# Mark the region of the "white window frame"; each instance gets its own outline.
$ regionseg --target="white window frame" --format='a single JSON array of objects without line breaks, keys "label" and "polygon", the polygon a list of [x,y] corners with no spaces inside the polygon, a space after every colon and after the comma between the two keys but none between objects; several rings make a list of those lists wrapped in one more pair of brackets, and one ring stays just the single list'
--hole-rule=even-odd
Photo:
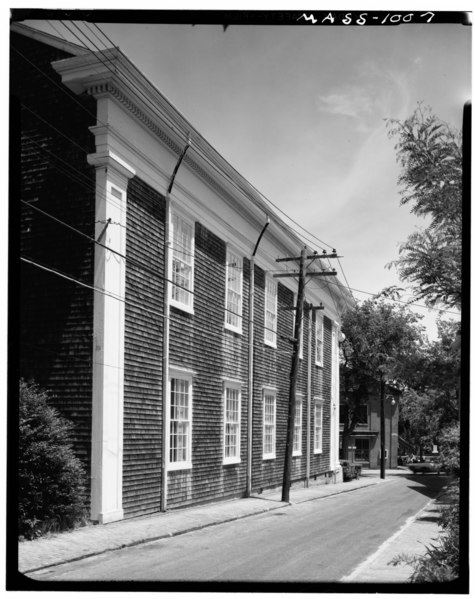
[{"label": "white window frame", "polygon": [[[275,459],[276,455],[275,451],[276,445],[276,411],[277,407],[276,400],[276,389],[265,388],[263,389],[262,414],[263,446],[263,460]],[[266,405],[267,401],[270,401],[272,405],[273,417],[273,421],[266,419],[266,415],[270,412],[266,412]],[[272,437],[270,451],[266,451],[266,437],[269,429]]]},{"label": "white window frame", "polygon": [[[193,376],[191,372],[177,369],[170,369],[169,373],[168,414],[168,425],[167,470],[183,470],[192,468],[192,441],[193,389]],[[173,414],[172,406],[173,394],[173,380],[187,383],[187,413],[185,418],[172,418]],[[173,450],[172,435],[173,426],[175,422],[184,424],[187,438],[186,453],[185,459],[177,460],[171,460],[171,454]]]},{"label": "white window frame", "polygon": [[[223,446],[223,464],[235,464],[241,462],[240,454],[241,438],[241,383],[230,381],[224,381],[223,402],[224,429]],[[237,397],[235,397],[233,401],[237,401],[237,409],[233,411],[234,417],[230,418],[229,419],[228,402],[229,397],[228,392],[237,392]],[[226,455],[228,434],[231,434],[230,429],[235,429],[233,434],[235,439],[234,445],[235,451],[233,455]]]},{"label": "white window frame", "polygon": [[314,410],[314,454],[321,454],[323,451],[323,399],[320,397],[315,397]]},{"label": "white window frame", "polygon": [[302,438],[303,424],[302,420],[303,410],[303,397],[301,393],[297,393],[296,396],[295,417],[294,424],[293,451],[292,456],[302,456]]},{"label": "white window frame", "polygon": [[323,367],[324,341],[324,320],[323,315],[319,312],[316,313],[315,328],[315,364],[318,366]]},{"label": "white window frame", "polygon": [[[193,313],[194,273],[195,241],[195,223],[189,218],[185,216],[179,211],[172,209],[170,215],[170,253],[168,278],[170,282],[170,288],[169,299],[170,305],[186,312]],[[183,232],[183,227],[188,227],[190,231],[189,247],[185,248],[180,244],[177,238],[177,230],[180,226]],[[185,290],[186,285],[182,285],[178,286],[176,270],[176,265],[181,264],[183,270],[190,269],[186,278],[188,282],[188,286]]]},{"label": "white window frame", "polygon": [[[242,334],[243,287],[243,258],[232,247],[228,246],[226,252],[226,285],[225,328],[237,333]],[[233,297],[237,306],[231,306]],[[233,284],[230,285],[231,280]]]},{"label": "white window frame", "polygon": [[[264,328],[264,340],[266,345],[275,348],[277,347],[277,311],[278,289],[278,283],[274,278],[269,275],[266,275],[265,282],[265,303],[264,307],[265,311]],[[271,289],[276,291],[275,293],[271,293]]]}]

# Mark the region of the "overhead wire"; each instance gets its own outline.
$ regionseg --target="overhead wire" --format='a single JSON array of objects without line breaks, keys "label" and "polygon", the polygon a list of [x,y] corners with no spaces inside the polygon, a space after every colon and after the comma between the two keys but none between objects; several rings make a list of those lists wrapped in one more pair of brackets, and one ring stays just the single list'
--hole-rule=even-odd
[{"label": "overhead wire", "polygon": [[[267,202],[275,208],[300,228],[304,230],[300,225],[282,210],[274,204],[258,190],[249,182],[247,182],[251,187],[257,193]],[[93,50],[86,45],[84,43],[73,31],[62,22],[63,26],[74,35],[74,37],[80,41],[82,45],[96,56],[97,56],[97,53],[94,53]],[[96,28],[108,41],[114,47],[116,47],[114,43],[110,39],[95,23],[94,25]],[[223,175],[223,173],[217,169],[217,167],[201,152],[200,154],[202,158],[205,158],[210,165],[220,174]],[[331,245],[324,242],[308,231],[305,231],[310,235],[319,242],[323,243],[329,247],[333,247]],[[289,227],[298,237],[302,237],[307,241],[311,240],[300,233]],[[231,182],[236,189],[242,193],[241,187],[236,186],[235,182],[226,176],[227,180]],[[76,24],[72,22],[73,25],[90,41],[91,41],[89,37],[84,34]],[[105,56],[103,52],[97,45],[93,43],[97,50],[104,56]],[[111,70],[107,63],[99,58],[106,68]],[[134,85],[131,89],[136,92],[139,91]],[[97,35],[96,36],[89,26],[89,30],[94,34],[97,39],[99,39]],[[149,101],[142,92],[140,92],[143,97],[148,101]],[[64,92],[66,91],[63,86],[59,88]],[[180,134],[180,132],[174,127],[176,133]],[[194,145],[194,150],[197,151],[196,145]],[[343,268],[340,263],[343,274],[344,274]],[[170,122],[167,118],[169,126],[170,126]],[[163,118],[163,114],[159,115]],[[82,104],[78,104],[82,107],[83,108]],[[57,29],[54,30],[59,33]],[[53,80],[53,83],[57,84]],[[275,259],[273,256],[271,259]],[[50,78],[45,74],[46,77]],[[107,61],[108,60],[106,56]]]},{"label": "overhead wire", "polygon": [[[307,231],[282,210],[274,204],[250,183],[247,182],[262,198],[280,212],[287,218],[296,225],[307,233],[314,239],[330,248],[333,246],[325,242],[324,242],[309,231]],[[60,86],[54,81],[41,69],[40,69],[30,61],[19,51],[15,48],[12,48],[32,65],[36,68],[41,71],[41,73],[64,92],[66,93],[64,86]],[[86,109],[83,104],[79,103],[73,95],[68,93],[69,97],[76,101],[82,110],[85,110],[95,118],[97,118],[97,116]],[[116,47],[114,43],[110,39],[95,23],[94,25],[96,28],[109,42],[114,47]],[[347,288],[350,292],[355,290],[349,286],[347,279],[340,261],[339,260],[339,265],[346,282]],[[84,45],[82,46],[86,48],[93,53],[93,50],[83,43],[81,39],[69,28],[66,25],[66,28]],[[97,48],[99,52],[103,54],[103,51],[94,44],[90,38],[84,34],[77,25],[73,23],[76,28],[81,32],[83,36],[91,42]],[[98,36],[94,33],[90,27],[88,26],[89,31],[100,41]],[[290,227],[291,231],[292,230],[299,235],[298,236],[302,237],[302,234],[294,230]],[[209,162],[210,162],[208,158],[202,154],[200,154],[202,158],[204,158]],[[241,188],[237,186],[231,181],[238,190],[242,192]],[[110,69],[107,64],[102,61],[106,68]],[[213,168],[216,170],[218,170],[216,166],[212,164]],[[276,259],[268,253],[267,255],[273,259]],[[198,151],[195,145],[193,150]],[[54,28],[57,34],[59,34],[58,30]],[[368,293],[371,295],[375,295],[368,292],[361,292],[364,293]],[[180,132],[175,129],[176,133],[180,134]],[[63,40],[66,38],[61,36]],[[135,87],[134,91],[138,91]],[[308,241],[310,239],[304,238]],[[27,109],[32,110],[27,107]],[[219,173],[222,175],[224,173]],[[97,53],[94,54],[97,56]],[[160,116],[163,118],[163,115]]]},{"label": "overhead wire", "polygon": [[[95,185],[90,183],[89,181],[83,180],[79,177],[84,177],[84,174],[79,171],[73,167],[68,163],[52,152],[42,146],[27,135],[23,135],[28,139],[37,145],[41,150],[46,152],[66,165],[66,167],[78,173],[78,177],[69,172],[64,171],[57,166],[53,164],[56,168],[68,176],[75,182],[80,184],[86,188],[92,191],[96,189]],[[43,212],[44,215],[49,217],[64,225],[73,230],[79,234],[83,234],[83,232],[63,221],[52,215],[40,210],[37,206],[35,206],[29,202],[23,201],[22,202],[30,207],[38,211]],[[25,105],[23,105],[26,109],[30,111],[33,115],[39,118],[46,124],[50,126],[64,137],[76,145],[80,149],[86,152],[88,151],[86,150],[76,143],[71,138],[67,136],[59,130],[53,125],[44,119]],[[378,294],[365,291],[354,289],[350,287],[346,278],[346,275],[344,275],[348,290],[374,296]],[[413,305],[420,308],[427,309],[425,305],[415,304],[413,301],[409,302],[405,302],[401,300],[392,300],[404,304],[409,305]],[[457,315],[457,313],[442,309],[438,311],[446,312],[452,314]],[[269,258],[273,259],[275,258],[265,251],[263,253],[267,254]],[[332,288],[326,285],[330,292]],[[316,286],[314,286],[315,291],[316,290],[320,289]],[[296,278],[299,272],[295,271]],[[104,192],[109,193],[105,188],[104,187]],[[115,196],[110,196],[113,201]],[[335,285],[342,286],[339,282]],[[329,281],[323,281],[324,285]],[[96,242],[92,237],[90,240]],[[184,246],[181,246],[182,253]],[[279,272],[279,269],[276,269],[275,272]],[[139,267],[144,267],[141,263]],[[118,205],[120,204],[116,204],[117,207],[122,207]],[[338,260],[341,267],[341,264],[339,258]],[[126,259],[128,259],[124,256],[120,256]],[[119,222],[114,224],[120,224]],[[272,270],[267,272],[273,272]],[[130,262],[132,260],[129,258]],[[346,296],[345,299],[346,302]]]},{"label": "overhead wire", "polygon": [[[303,227],[252,185],[249,181],[245,182],[266,202],[281,213],[291,222],[304,231],[314,239],[330,248],[334,247],[320,239]],[[199,153],[201,158],[205,159],[208,164],[219,174],[224,177],[239,191],[243,194],[243,190],[231,179],[227,175],[217,168],[202,151],[199,151],[195,142],[192,146],[193,150]],[[71,23],[92,43],[100,54],[106,58],[102,61],[93,50],[86,45],[86,48],[93,52],[106,68],[111,70],[107,63],[110,61],[101,49],[93,43],[91,39],[83,33],[75,22]],[[168,125],[176,133],[184,139],[184,135],[176,128],[167,116],[160,112],[159,114],[161,118],[166,120]],[[146,102],[151,105],[150,101],[132,82],[132,87],[126,84],[129,90],[139,93]],[[124,73],[120,75],[114,73],[124,84],[124,79],[130,82],[130,78]],[[82,42],[82,40],[62,21],[63,26],[77,39]],[[111,44],[116,47],[110,38],[95,24],[94,25]],[[289,227],[297,236],[302,237],[302,234]],[[157,112],[155,106],[151,107]]]},{"label": "overhead wire", "polygon": [[[164,319],[169,319],[173,326],[181,327],[188,327],[192,328],[194,332],[200,332],[209,335],[210,333],[209,320],[206,327],[201,327],[194,322],[187,319],[174,320],[172,316],[147,307],[134,301],[129,298],[123,297],[104,289],[78,279],[59,270],[43,264],[37,260],[34,260],[27,256],[20,256],[21,261],[80,286],[101,294],[121,302],[130,308],[134,308],[147,313],[158,322]],[[231,346],[228,350],[220,345],[221,350],[230,352],[234,356],[234,350]],[[256,344],[257,348],[262,347],[266,347],[264,340]],[[248,340],[243,343],[244,347],[250,345]],[[216,323],[216,327],[222,327]]]},{"label": "overhead wire", "polygon": [[[106,194],[111,204],[114,205],[123,212],[123,205],[103,186],[98,186],[85,177],[85,174],[78,170],[59,156],[50,150],[44,147],[38,142],[26,134],[22,136],[36,145],[40,151],[45,152],[63,164],[65,168],[62,168],[57,164],[52,161],[51,166],[69,178],[74,182],[79,184],[92,192],[99,190]],[[78,148],[87,154],[88,151],[58,129],[51,123],[39,115],[29,107],[22,103],[21,106],[28,110],[32,115],[40,120]],[[175,241],[175,245],[183,255],[194,256],[194,254],[184,251],[186,248]],[[230,231],[236,234],[240,232],[233,227],[226,221],[224,221]],[[264,254],[271,260],[276,259],[272,255],[261,248],[261,253]],[[209,220],[201,218],[201,220],[209,224]],[[138,197],[144,198],[143,194],[139,192]],[[67,169],[72,171],[68,173]],[[29,202],[23,202],[29,205]],[[205,257],[205,260],[211,261]],[[71,225],[66,225],[72,228]]]},{"label": "overhead wire", "polygon": [[[83,106],[70,92],[63,87],[65,86],[60,86],[52,79],[41,69],[33,63],[26,57],[17,49],[13,46],[13,50],[17,52],[20,56],[36,69],[51,82],[70,98],[78,104],[80,108],[96,119],[96,115]],[[242,192],[242,190],[238,187],[231,181],[238,191]],[[215,170],[219,172],[215,165],[211,164]],[[299,235],[296,230],[292,231],[298,235]],[[92,52],[92,50],[88,48],[88,50]],[[197,146],[194,146],[195,151]],[[109,68],[106,64],[105,67]],[[113,130],[112,126],[110,130]],[[289,227],[291,230],[293,228]],[[228,225],[228,223],[224,223]],[[274,259],[274,257],[271,258]]]},{"label": "overhead wire", "polygon": [[[248,185],[261,197],[270,205],[279,212],[300,229],[309,235],[313,239],[329,248],[333,248],[334,246],[327,243],[320,239],[301,225],[286,213],[278,206],[274,203],[268,198],[250,182],[247,181]],[[95,22],[94,25],[109,42],[115,47],[116,47],[114,43],[103,31]],[[304,238],[308,241],[311,241],[307,238]],[[302,236],[301,232],[298,236]],[[317,246],[322,249],[324,249],[320,246]],[[205,158],[205,156],[201,156]]]}]

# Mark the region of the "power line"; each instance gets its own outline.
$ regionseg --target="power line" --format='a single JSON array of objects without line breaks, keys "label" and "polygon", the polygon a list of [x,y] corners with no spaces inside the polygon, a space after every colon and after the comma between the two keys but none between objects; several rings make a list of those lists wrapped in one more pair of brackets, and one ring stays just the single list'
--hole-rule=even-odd
[{"label": "power line", "polygon": [[[251,183],[247,182],[251,187],[253,189],[271,205],[281,212],[287,218],[291,221],[295,223],[296,225],[304,230],[299,224],[290,217],[283,211],[275,205],[267,198],[261,194]],[[103,56],[105,56],[98,46],[82,31],[75,23],[72,23],[77,30],[91,43],[96,47]],[[21,56],[36,68],[46,77],[56,85],[58,85],[53,81],[45,73],[25,57],[19,52],[18,52]],[[219,171],[221,175],[224,175],[233,185],[238,191],[242,192],[242,189],[235,184],[235,182],[226,175],[220,171]],[[218,171],[217,167],[209,161],[209,159],[199,150],[200,155],[211,165],[214,170]],[[83,44],[83,42],[66,24],[62,22],[63,26],[67,29]],[[96,27],[110,43],[114,44],[100,28],[95,25]],[[96,56],[104,65],[108,70],[111,70],[108,64],[100,59],[96,53]],[[131,88],[129,85],[128,87],[134,91],[144,94],[138,90],[135,85]],[[306,232],[318,241],[321,242],[323,241],[319,239],[308,231]],[[91,114],[82,104],[78,103],[82,110],[86,110],[90,114]],[[66,89],[65,91],[63,87],[56,86],[64,93],[66,93]],[[180,133],[176,128],[172,123],[172,127],[179,135]],[[91,53],[93,51],[89,48],[86,43],[85,46]],[[193,146],[195,151],[198,151],[196,144]],[[302,234],[294,231],[298,236],[302,237]],[[163,119],[165,115],[161,114],[159,115]],[[168,122],[170,126],[170,120],[165,118]],[[72,97],[69,93],[67,97]],[[324,242],[328,247],[332,247]],[[73,143],[76,143],[72,140],[69,140]],[[73,98],[77,103],[77,101],[73,96]],[[99,39],[97,35],[96,34],[96,38]],[[108,62],[111,60],[107,58]],[[290,230],[293,229],[289,226]],[[118,79],[122,79],[119,76]],[[144,98],[147,100],[148,102],[148,98]],[[83,176],[82,173],[79,175]],[[42,119],[45,123],[44,119]],[[51,125],[53,128],[55,127]],[[129,79],[128,77],[125,78]],[[60,160],[62,159],[57,158]],[[231,230],[235,231],[234,229]],[[122,207],[119,208],[122,209]]]},{"label": "power line", "polygon": [[[86,108],[72,95],[64,87],[59,85],[46,74],[43,70],[33,63],[18,50],[13,46],[12,45],[13,50],[37,70],[52,83],[63,93],[69,98],[73,100],[81,109],[91,116],[94,116],[95,118],[97,117]],[[239,191],[242,192],[242,191],[228,176],[223,173],[222,174],[214,164],[210,162],[208,158],[201,153],[203,152],[198,152],[201,156],[203,158],[207,161],[216,172],[218,172],[227,178],[230,183]],[[223,221],[224,225],[228,228],[235,233],[239,234],[239,231],[229,226],[231,225],[225,221]],[[298,232],[289,227],[290,231],[291,230],[299,236],[301,236]],[[194,151],[198,151],[198,150],[195,143],[193,146]],[[74,141],[69,138],[68,138],[72,143],[76,143]],[[123,210],[122,206],[118,206],[120,210]],[[104,66],[110,70],[110,68],[106,65]],[[56,165],[55,165],[58,170],[60,170],[58,166]],[[255,189],[252,185],[248,182],[249,185]],[[92,52],[92,50],[88,48],[88,50]],[[79,176],[83,176],[81,172]],[[113,130],[112,126],[111,128],[110,126],[111,130]],[[134,145],[134,149],[138,150],[136,149]],[[61,160],[59,157],[57,159]],[[263,198],[267,200],[268,202],[267,198]],[[163,115],[160,116],[163,118]],[[72,32],[73,34],[74,36],[74,32]],[[87,151],[83,149],[85,152]],[[281,211],[284,215],[283,211]],[[106,193],[108,193],[107,190]],[[270,201],[269,202],[272,204]]]},{"label": "power line", "polygon": [[[133,91],[141,96],[152,109],[157,114],[156,106],[152,105],[149,99],[132,83],[132,87],[125,81],[131,81],[129,77],[123,73],[119,75],[113,72],[110,67],[105,61],[110,62],[110,60],[98,46],[92,42],[89,37],[85,35],[75,23],[72,24],[93,44],[101,55],[105,57],[103,61],[92,49],[85,45],[88,50],[96,56],[105,67],[116,75],[118,79],[124,83],[128,89]],[[331,248],[332,246],[321,240],[310,232],[306,230],[280,208],[272,202],[258,190],[248,181],[245,182],[263,199],[282,214],[291,222],[304,231],[317,241]],[[243,190],[225,173],[218,169],[203,152],[198,147],[195,142],[192,147],[213,169],[228,180],[239,192],[243,193]],[[181,133],[167,116],[160,112],[159,116],[166,122],[171,129],[181,137],[184,138],[184,134]],[[62,21],[63,26],[75,37],[83,44],[83,41]],[[111,44],[116,47],[110,38],[95,24],[94,25]],[[301,238],[302,234],[296,231],[287,225],[290,230],[297,234]],[[244,192],[244,196],[248,195]]]},{"label": "power line", "polygon": [[[67,274],[49,266],[43,264],[26,256],[20,256],[20,260],[28,264],[80,286],[109,297],[118,301],[131,308],[134,308],[146,312],[158,322],[164,319],[168,319],[176,325],[192,327],[194,331],[204,333],[209,336],[211,330],[209,325],[205,328],[197,326],[195,322],[185,320],[175,321],[172,316],[146,307],[142,304],[137,303],[131,300],[113,293],[109,292],[104,289],[79,280]],[[256,343],[257,348],[264,348],[266,345],[263,339],[261,342]],[[220,351],[230,351],[234,356],[234,351],[231,347],[229,350],[220,345]],[[134,284],[127,280],[127,285],[133,288]],[[221,325],[216,324],[216,330],[222,330]],[[134,291],[139,293],[143,291],[135,288]],[[243,345],[249,345],[248,341]],[[286,350],[277,350],[281,352]]]}]

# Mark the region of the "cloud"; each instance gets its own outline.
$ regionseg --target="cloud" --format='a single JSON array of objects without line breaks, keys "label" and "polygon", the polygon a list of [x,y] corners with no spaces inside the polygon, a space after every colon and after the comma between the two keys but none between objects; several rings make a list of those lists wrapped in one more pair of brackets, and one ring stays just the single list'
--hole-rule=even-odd
[{"label": "cloud", "polygon": [[358,119],[371,112],[372,101],[367,92],[361,88],[354,87],[338,93],[329,94],[325,96],[319,96],[320,109],[328,113],[345,116]]},{"label": "cloud", "polygon": [[[405,113],[410,97],[410,73],[396,69],[382,68],[373,60],[360,64],[354,75],[358,83],[350,81],[337,87],[329,93],[317,97],[317,106],[320,111],[337,116],[342,116],[354,119],[357,131],[368,132],[374,130],[376,122],[379,128],[382,119],[388,117],[399,118]],[[418,57],[414,61],[417,65]]]}]

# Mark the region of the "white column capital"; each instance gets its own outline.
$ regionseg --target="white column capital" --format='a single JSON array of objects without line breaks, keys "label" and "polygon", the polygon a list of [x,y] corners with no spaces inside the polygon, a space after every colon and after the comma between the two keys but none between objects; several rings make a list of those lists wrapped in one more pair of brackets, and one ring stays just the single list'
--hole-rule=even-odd
[{"label": "white column capital", "polygon": [[125,182],[136,175],[135,169],[117,155],[109,150],[102,151],[87,155],[87,160],[89,164],[98,168],[105,168],[110,169],[117,175],[124,178]]}]

